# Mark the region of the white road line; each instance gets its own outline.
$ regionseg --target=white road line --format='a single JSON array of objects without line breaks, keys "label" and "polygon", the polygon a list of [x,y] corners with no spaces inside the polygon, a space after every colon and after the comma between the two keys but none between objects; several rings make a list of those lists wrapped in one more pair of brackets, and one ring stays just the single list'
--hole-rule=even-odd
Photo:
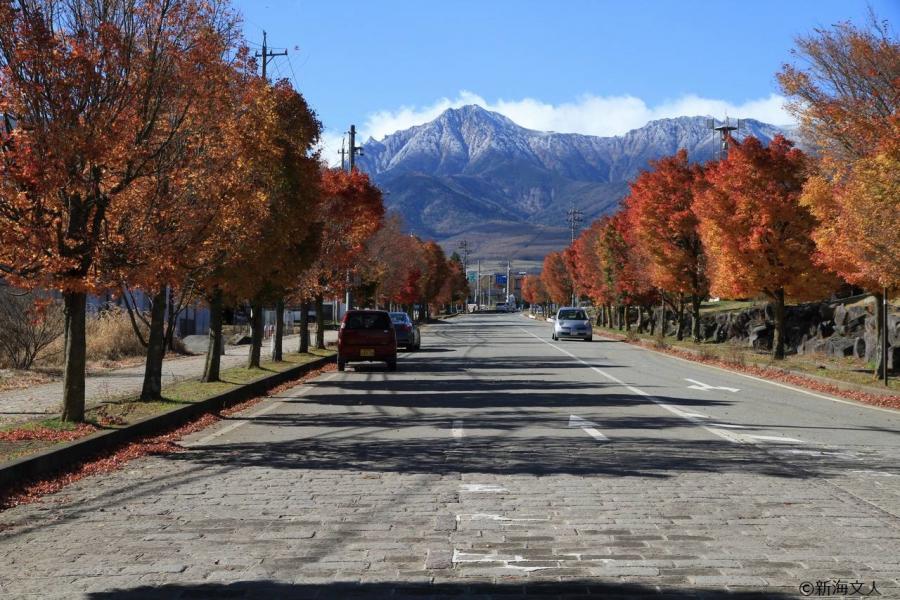
[{"label": "white road line", "polygon": [[451,433],[454,438],[459,440],[466,435],[463,428],[463,420],[454,420],[452,428]]},{"label": "white road line", "polygon": [[720,423],[711,423],[710,425],[714,427],[718,427],[730,429],[745,429],[748,427],[741,425],[730,424]]},{"label": "white road line", "polygon": [[733,393],[740,391],[738,388],[735,388],[723,386],[714,386],[707,384],[703,383],[693,379],[685,378],[685,382],[686,381],[690,382],[695,385],[686,386],[689,388],[703,391],[720,390],[729,391]]},{"label": "white road line", "polygon": [[462,484],[460,487],[460,491],[469,492],[507,492],[508,490],[500,485],[490,484],[473,483],[471,484]]},{"label": "white road line", "polygon": [[757,435],[745,434],[745,438],[746,437],[758,440],[767,441],[777,442],[782,443],[804,443],[800,440],[795,438],[774,436]]},{"label": "white road line", "polygon": [[[209,442],[238,428],[249,423],[254,419],[267,413],[271,412],[285,402],[283,401],[274,401],[249,414],[243,419],[235,421],[208,435],[193,441],[180,444],[184,447],[192,447],[205,445]],[[298,392],[293,394],[288,398],[298,398],[314,388],[310,386],[305,386]],[[335,374],[330,374],[318,380],[321,381],[327,381],[335,377]]]},{"label": "white road line", "polygon": [[[703,367],[723,372],[732,375],[738,376],[796,392],[809,396],[857,407],[886,412],[896,416],[900,412],[896,409],[874,406],[864,403],[841,399],[814,392],[798,387],[789,385],[759,377],[705,363],[690,360],[662,352],[643,346],[635,346],[636,348],[663,356],[667,358],[684,362],[696,367]],[[613,338],[604,337],[601,333],[600,337],[607,340],[618,341]]]},{"label": "white road line", "polygon": [[581,429],[597,441],[609,441],[609,438],[595,428],[596,424],[576,415],[570,415],[569,423],[568,424],[570,428],[576,427]]},{"label": "white road line", "polygon": [[740,444],[747,442],[742,437],[724,430],[709,427],[696,417],[673,406],[668,404],[661,400],[638,388],[629,385],[621,380],[590,364],[575,355],[560,347],[547,341],[524,328],[520,328],[526,333],[546,344],[569,356],[584,365],[611,381],[624,387],[633,393],[647,398],[647,399],[668,411],[689,421],[701,427],[707,431],[730,442]]}]

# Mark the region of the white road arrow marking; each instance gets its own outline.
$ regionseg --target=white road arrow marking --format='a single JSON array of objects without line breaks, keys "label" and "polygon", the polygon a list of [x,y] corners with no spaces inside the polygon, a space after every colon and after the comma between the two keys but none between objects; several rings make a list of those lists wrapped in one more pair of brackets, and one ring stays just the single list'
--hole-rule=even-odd
[{"label": "white road arrow marking", "polygon": [[690,382],[694,384],[687,387],[693,389],[704,391],[717,390],[721,390],[728,391],[734,393],[741,391],[737,388],[735,388],[724,386],[714,386],[707,384],[691,379],[685,378],[685,380]]},{"label": "white road arrow marking", "polygon": [[596,428],[596,424],[578,416],[574,415],[570,415],[568,426],[571,428],[574,427],[580,428],[597,441],[609,441],[607,437],[598,430]]}]

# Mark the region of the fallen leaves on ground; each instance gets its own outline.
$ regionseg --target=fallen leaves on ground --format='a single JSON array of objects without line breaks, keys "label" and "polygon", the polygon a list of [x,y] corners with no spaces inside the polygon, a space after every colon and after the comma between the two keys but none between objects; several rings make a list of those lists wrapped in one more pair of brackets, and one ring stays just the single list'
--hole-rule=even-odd
[{"label": "fallen leaves on ground", "polygon": [[[17,486],[7,490],[0,491],[0,510],[38,501],[43,496],[57,492],[77,481],[90,476],[115,471],[130,461],[144,456],[167,454],[186,451],[176,442],[182,438],[210,426],[225,417],[229,417],[246,410],[264,400],[267,396],[261,396],[228,407],[217,413],[207,413],[188,423],[159,434],[142,437],[119,448],[102,454],[73,466],[69,469],[47,478]],[[291,381],[269,391],[268,397],[309,381],[335,368],[332,363],[322,368],[312,371],[298,380]]]},{"label": "fallen leaves on ground", "polygon": [[[848,389],[783,370],[776,367],[765,367],[754,365],[742,365],[715,357],[701,356],[680,348],[654,346],[653,350],[682,358],[694,362],[707,364],[769,380],[775,380],[792,385],[871,405],[891,408],[900,409],[900,396],[894,395],[888,395]],[[648,345],[640,340],[630,340],[622,335],[604,332],[603,336],[646,347]]]},{"label": "fallen leaves on ground", "polygon": [[78,425],[71,429],[58,429],[42,426],[26,428],[19,428],[2,431],[0,431],[0,441],[6,442],[32,441],[36,440],[52,442],[60,442],[73,441],[91,434],[99,430],[93,425],[84,423]]}]

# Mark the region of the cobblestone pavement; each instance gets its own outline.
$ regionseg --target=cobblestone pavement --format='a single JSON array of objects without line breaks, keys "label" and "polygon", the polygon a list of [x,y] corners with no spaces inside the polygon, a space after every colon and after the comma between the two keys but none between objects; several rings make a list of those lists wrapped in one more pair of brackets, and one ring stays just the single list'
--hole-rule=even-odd
[{"label": "cobblestone pavement", "polygon": [[[897,413],[838,403],[646,353],[618,343],[548,345],[539,326],[493,315],[462,318],[427,330],[422,352],[402,356],[399,374],[372,367],[325,375],[185,440],[185,453],[134,460],[118,472],[83,480],[41,503],[0,512],[0,598],[403,598],[414,597],[715,598],[723,596],[759,599],[803,597],[801,585],[843,585],[870,594],[873,582],[882,598],[900,597],[900,480]],[[789,429],[779,429],[780,407],[806,415]],[[707,385],[698,389],[663,382],[686,377]],[[738,390],[710,391],[711,384]]]},{"label": "cobblestone pavement", "polygon": [[[62,385],[60,381],[18,390],[0,392],[0,425],[25,421],[43,415],[58,414],[62,396]],[[140,392],[143,382],[144,364],[137,366],[89,375],[86,379],[86,403],[88,407]],[[164,360],[163,369],[163,385],[202,376],[206,356],[191,356]],[[228,346],[222,360],[222,368],[228,368],[242,365],[246,362],[248,354],[248,346]],[[286,336],[285,347],[289,350],[296,347],[298,336]],[[326,335],[326,342],[336,340],[336,332],[328,331]]]}]

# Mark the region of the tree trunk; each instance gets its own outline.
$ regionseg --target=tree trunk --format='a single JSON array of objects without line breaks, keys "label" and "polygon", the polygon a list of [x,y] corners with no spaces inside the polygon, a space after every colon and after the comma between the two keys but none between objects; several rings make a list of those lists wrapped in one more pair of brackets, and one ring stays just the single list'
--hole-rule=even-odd
[{"label": "tree trunk", "polygon": [[216,382],[220,380],[221,355],[221,350],[223,346],[222,329],[222,291],[216,288],[208,302],[210,315],[209,338],[209,342],[203,376],[201,381],[206,382]]},{"label": "tree trunk", "polygon": [[637,333],[644,333],[645,329],[643,315],[643,307],[639,305],[637,308]]},{"label": "tree trunk", "polygon": [[626,332],[630,332],[631,328],[630,315],[630,310],[631,306],[627,304],[623,308],[624,316],[624,328]]},{"label": "tree trunk", "polygon": [[170,351],[175,351],[174,338],[176,323],[179,312],[176,307],[173,287],[168,287],[168,304],[166,321],[165,340],[165,347]]},{"label": "tree trunk", "polygon": [[143,383],[140,399],[144,401],[157,400],[161,398],[161,389],[162,367],[166,348],[165,341],[166,308],[167,304],[167,286],[162,286],[156,293],[152,300],[150,325]]},{"label": "tree trunk", "polygon": [[679,295],[678,305],[676,313],[677,324],[676,325],[676,339],[681,342],[684,338],[684,312],[685,304],[683,295]]},{"label": "tree trunk", "polygon": [[316,349],[325,349],[325,343],[324,338],[325,326],[323,306],[323,297],[319,294],[315,299],[316,321],[317,325],[316,338]]},{"label": "tree trunk", "polygon": [[773,293],[774,316],[773,356],[776,359],[784,359],[785,355],[784,326],[785,307],[784,302],[784,289],[778,289]]},{"label": "tree trunk", "polygon": [[85,334],[86,320],[86,293],[66,292],[64,297],[65,331],[64,344],[65,360],[63,390],[62,420],[69,422],[84,422],[85,397],[86,338]]},{"label": "tree trunk", "polygon": [[264,326],[262,305],[258,302],[251,303],[251,346],[249,354],[248,368],[260,368],[261,364],[261,349],[263,337],[263,328]]},{"label": "tree trunk", "polygon": [[700,308],[702,302],[702,298],[696,294],[691,297],[692,321],[692,328],[691,333],[694,342],[700,342],[701,338],[700,329],[701,331]]},{"label": "tree trunk", "polygon": [[283,358],[284,316],[285,308],[284,299],[280,299],[276,302],[275,313],[275,329],[272,350],[272,361],[281,362]]},{"label": "tree trunk", "polygon": [[308,315],[309,307],[309,301],[303,300],[300,305],[301,309],[299,352],[302,354],[309,352],[309,319]]},{"label": "tree trunk", "polygon": [[660,305],[659,328],[659,334],[660,338],[665,338],[667,332],[666,307],[665,298],[660,291]]}]

